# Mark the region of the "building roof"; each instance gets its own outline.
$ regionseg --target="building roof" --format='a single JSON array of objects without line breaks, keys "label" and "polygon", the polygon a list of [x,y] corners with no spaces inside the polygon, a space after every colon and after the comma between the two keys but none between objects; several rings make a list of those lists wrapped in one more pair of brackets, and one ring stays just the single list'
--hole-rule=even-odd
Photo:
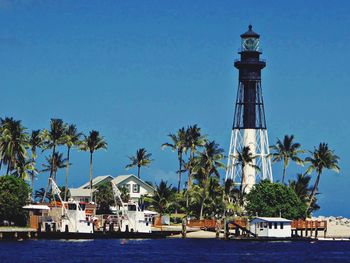
[{"label": "building roof", "polygon": [[[72,197],[90,197],[90,189],[76,188],[69,188],[71,198]],[[95,189],[92,190],[95,191]]]},{"label": "building roof", "polygon": [[22,207],[24,208],[22,209],[35,210],[50,210],[50,208],[46,205],[42,205],[30,204]]},{"label": "building roof", "polygon": [[155,191],[155,189],[153,187],[142,180],[140,179],[136,176],[132,174],[128,174],[130,175],[120,175],[116,177],[112,180],[114,184],[118,185],[117,186],[121,184],[125,181],[131,177],[132,177],[132,179],[136,181],[145,188],[148,188],[148,191]]},{"label": "building roof", "polygon": [[284,218],[278,217],[256,217],[252,219],[251,222],[255,221],[256,222],[290,222],[292,221]]},{"label": "building roof", "polygon": [[[92,185],[95,186],[100,183],[109,178],[112,180],[114,178],[110,175],[104,175],[102,176],[98,176],[94,178],[93,177]],[[89,187],[89,185],[90,183],[88,182],[78,188],[83,189],[87,189],[85,188]]]}]

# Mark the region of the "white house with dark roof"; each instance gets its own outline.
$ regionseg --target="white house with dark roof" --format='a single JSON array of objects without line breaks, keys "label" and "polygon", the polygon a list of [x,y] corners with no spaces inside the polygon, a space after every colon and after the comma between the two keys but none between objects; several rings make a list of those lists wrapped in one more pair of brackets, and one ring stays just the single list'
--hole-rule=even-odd
[{"label": "white house with dark roof", "polygon": [[154,193],[155,189],[150,185],[140,179],[136,176],[132,174],[128,174],[130,175],[120,175],[116,177],[112,180],[116,186],[120,188],[125,187],[129,190],[130,199],[137,202],[141,197],[147,195],[152,196]]},{"label": "white house with dark roof", "polygon": [[[100,185],[104,183],[108,183],[113,180],[117,187],[121,188],[125,187],[129,190],[130,199],[136,202],[143,196],[147,195],[152,196],[155,190],[152,186],[143,181],[133,174],[127,175],[121,175],[114,177],[110,175],[98,176],[93,179],[92,184],[93,188],[97,188]],[[70,194],[70,198],[77,201],[86,202],[90,202],[90,183],[88,182],[77,188],[69,188]]]},{"label": "white house with dark roof", "polygon": [[256,235],[258,237],[265,237],[270,238],[268,237],[279,238],[287,238],[291,237],[292,232],[291,227],[291,222],[293,221],[284,218],[278,217],[256,217],[250,221],[250,231]]}]

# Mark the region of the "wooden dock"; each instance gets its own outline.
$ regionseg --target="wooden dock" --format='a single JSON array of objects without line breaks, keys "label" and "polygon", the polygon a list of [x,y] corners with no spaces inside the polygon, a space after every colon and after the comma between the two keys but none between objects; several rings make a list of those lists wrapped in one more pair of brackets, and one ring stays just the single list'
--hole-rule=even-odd
[{"label": "wooden dock", "polygon": [[36,229],[23,227],[24,228],[18,227],[0,227],[0,240],[7,239],[12,239],[16,240],[20,239],[37,238],[38,236],[37,231]]},{"label": "wooden dock", "polygon": [[323,232],[323,236],[326,237],[327,233],[327,221],[325,220],[320,221],[316,220],[293,220],[291,225],[292,231],[292,236],[301,237],[313,237],[313,235],[316,239],[318,237],[318,233],[319,231]]}]

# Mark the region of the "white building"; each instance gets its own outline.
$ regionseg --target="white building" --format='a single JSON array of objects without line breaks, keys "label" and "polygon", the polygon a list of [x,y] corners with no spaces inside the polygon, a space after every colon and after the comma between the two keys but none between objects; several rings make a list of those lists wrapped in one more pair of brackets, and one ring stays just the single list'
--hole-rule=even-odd
[{"label": "white building", "polygon": [[283,238],[287,238],[291,237],[292,232],[291,229],[291,222],[293,221],[284,218],[278,217],[256,217],[250,221],[250,231],[255,234],[256,234],[257,237],[266,237]]},{"label": "white building", "polygon": [[[154,194],[155,189],[150,185],[143,181],[133,174],[127,175],[119,175],[114,178],[110,175],[99,176],[94,178],[92,182],[93,189],[95,189],[100,185],[104,183],[108,183],[112,181],[115,183],[118,188],[126,187],[128,189],[131,200],[137,202],[141,197],[146,195],[151,196]],[[90,183],[88,182],[77,188],[69,188],[70,194],[70,198],[76,201],[86,202],[90,202]]]},{"label": "white building", "polygon": [[137,202],[141,197],[146,195],[153,196],[155,189],[151,186],[137,177],[137,176],[131,174],[129,175],[121,175],[116,177],[112,180],[117,187],[119,188],[126,187],[126,188],[129,192],[130,198],[130,200]]}]

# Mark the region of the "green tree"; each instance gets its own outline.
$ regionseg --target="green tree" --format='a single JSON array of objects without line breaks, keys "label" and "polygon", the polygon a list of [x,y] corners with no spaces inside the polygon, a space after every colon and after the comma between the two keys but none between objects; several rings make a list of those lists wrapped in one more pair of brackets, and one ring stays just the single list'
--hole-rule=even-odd
[{"label": "green tree", "polygon": [[49,204],[50,203],[52,198],[51,197],[51,191],[48,191],[45,195],[45,188],[40,188],[40,189],[35,191],[34,198],[34,200],[40,200],[42,203],[43,197],[45,202],[46,200]]},{"label": "green tree", "polygon": [[309,174],[313,171],[316,171],[317,177],[310,195],[309,204],[307,208],[307,213],[309,209],[310,209],[311,205],[314,201],[316,193],[317,193],[321,175],[324,169],[328,169],[333,170],[338,173],[340,169],[338,165],[339,157],[335,155],[333,151],[329,149],[328,144],[324,143],[320,143],[318,148],[315,147],[313,152],[310,152],[312,157],[308,157],[304,160],[310,164],[306,172]]},{"label": "green tree", "polygon": [[294,135],[289,136],[285,135],[283,142],[279,139],[278,138],[276,144],[270,147],[274,152],[271,154],[272,158],[272,162],[276,162],[283,161],[283,168],[282,185],[284,182],[286,174],[286,170],[289,164],[289,160],[291,160],[295,162],[299,165],[303,165],[304,163],[302,159],[298,157],[299,154],[304,153],[304,150],[300,149],[301,145],[300,144],[293,141],[294,137]]},{"label": "green tree", "polygon": [[71,151],[72,147],[76,147],[80,145],[80,139],[83,134],[77,131],[76,125],[72,124],[68,126],[65,132],[64,141],[65,144],[67,148],[66,168],[66,172],[65,185],[64,199],[63,200],[67,201],[68,187],[68,180],[70,160],[70,149]]},{"label": "green tree", "polygon": [[267,180],[263,180],[258,184],[255,185],[252,189],[246,196],[246,200],[247,202],[245,208],[248,215],[253,216],[277,217],[281,215],[282,217],[290,219],[295,219],[304,218],[305,214],[306,205],[300,200],[294,191],[290,188],[280,183],[273,183]]},{"label": "green tree", "polygon": [[14,222],[16,226],[17,225],[26,225],[26,214],[22,207],[26,204],[28,200],[28,196],[30,195],[30,189],[28,185],[25,181],[20,178],[16,178],[12,176],[6,175],[1,177],[0,178],[0,221],[6,220],[10,222]]},{"label": "green tree", "polygon": [[28,135],[26,131],[26,128],[22,126],[21,121],[10,118],[1,119],[1,131],[0,148],[2,152],[1,154],[2,158],[2,163],[7,164],[7,170],[6,174],[10,174],[14,170],[16,170],[18,165],[24,163],[24,161],[28,156],[26,148],[28,147]]},{"label": "green tree", "polygon": [[168,210],[167,210],[173,201],[174,197],[174,191],[172,191],[172,186],[167,184],[167,181],[160,180],[162,181],[157,185],[153,196],[149,197],[145,197],[146,202],[150,203],[150,208],[154,209],[157,212],[161,215],[165,214]]},{"label": "green tree", "polygon": [[103,137],[101,136],[100,135],[98,131],[92,130],[87,137],[86,135],[83,141],[82,141],[80,146],[81,150],[85,151],[89,151],[90,155],[90,193],[91,191],[90,197],[92,201],[92,190],[93,170],[93,156],[94,152],[100,149],[107,149],[107,144]]},{"label": "green tree", "polygon": [[[55,152],[53,156],[45,157],[47,163],[41,165],[45,168],[40,171],[45,172],[52,172],[52,178],[55,182],[58,169],[61,169],[65,167],[66,165],[66,158],[64,158],[62,153],[56,152]],[[54,167],[51,166],[54,164]]]},{"label": "green tree", "polygon": [[138,170],[137,175],[140,180],[140,173],[141,167],[149,167],[150,163],[154,160],[150,159],[152,155],[151,153],[147,153],[147,151],[145,148],[141,148],[139,149],[138,149],[135,156],[128,157],[130,158],[131,163],[125,166],[127,167],[124,168],[128,169],[132,168],[136,166],[138,167]]},{"label": "green tree", "polygon": [[30,175],[32,192],[32,198],[34,201],[34,182],[36,174],[37,174],[35,166],[36,166],[37,152],[38,147],[39,149],[43,147],[43,139],[42,135],[41,130],[33,130],[31,133],[30,139],[29,140],[29,144],[31,152],[31,158],[34,169],[33,171],[30,171]]},{"label": "green tree", "polygon": [[[52,153],[51,156],[56,156],[56,148],[60,145],[64,144],[64,140],[65,136],[66,126],[62,119],[51,119],[50,124],[50,129],[48,130],[44,129],[43,131],[44,145],[44,150],[48,149],[52,149]],[[56,166],[55,162],[55,158],[51,158],[52,163],[49,168],[51,168],[47,186],[46,189],[46,193],[48,192],[50,185],[50,178],[54,179],[53,177],[55,168]],[[45,196],[45,194],[42,201],[43,202],[44,202]]]},{"label": "green tree", "polygon": [[218,169],[226,167],[221,161],[224,158],[223,151],[215,141],[208,141],[204,146],[203,152],[200,152],[196,158],[195,162],[195,166],[193,168],[194,176],[198,183],[201,188],[200,213],[200,219],[203,219],[203,213],[204,205],[207,199],[209,194],[208,189],[211,176],[215,176],[219,178],[220,176]]},{"label": "green tree", "polygon": [[172,149],[172,151],[177,151],[177,153],[179,164],[179,170],[177,171],[178,175],[178,183],[177,192],[179,193],[181,189],[181,178],[182,172],[183,158],[183,154],[187,152],[186,137],[186,131],[184,127],[182,127],[182,128],[178,130],[177,134],[170,134],[167,136],[171,138],[171,143],[166,143],[162,144],[162,149],[166,148],[168,147]]},{"label": "green tree", "polygon": [[[311,176],[304,174],[297,174],[297,176],[296,180],[289,180],[289,187],[296,193],[298,197],[304,204],[308,204],[310,200],[309,200],[311,192],[312,192],[312,187],[310,186],[311,180]],[[318,210],[320,208],[317,204],[317,201],[315,197],[311,206],[310,212]],[[307,213],[308,217],[311,214]]]},{"label": "green tree", "polygon": [[188,171],[188,178],[186,196],[186,207],[188,207],[189,199],[188,191],[190,191],[192,183],[192,171],[194,162],[195,154],[197,150],[205,145],[206,141],[206,136],[201,135],[201,128],[199,128],[196,123],[195,125],[191,126],[188,127],[186,131],[186,148],[190,150],[190,154],[188,162],[185,167]]},{"label": "green tree", "polygon": [[95,198],[97,205],[97,213],[100,214],[107,214],[111,213],[110,208],[110,206],[116,205],[115,204],[113,192],[112,185],[106,182],[99,185],[94,193],[95,194]]}]

